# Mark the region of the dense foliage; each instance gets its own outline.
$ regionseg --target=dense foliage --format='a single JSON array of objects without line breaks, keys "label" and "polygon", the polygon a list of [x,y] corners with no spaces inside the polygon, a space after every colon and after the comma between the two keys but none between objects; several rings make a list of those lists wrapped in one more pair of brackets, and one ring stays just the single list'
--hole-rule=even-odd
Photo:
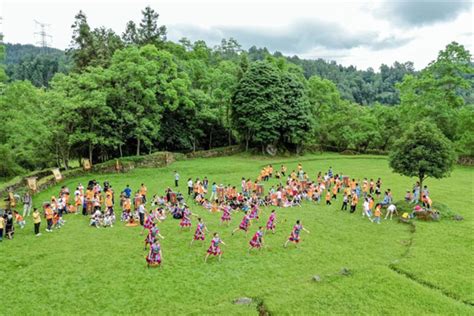
[{"label": "dense foliage", "polygon": [[8,158],[1,162],[11,167],[0,167],[1,175],[14,174],[26,170],[55,165],[67,167],[72,159],[87,157],[95,162],[126,155],[138,155],[159,150],[188,151],[237,144],[249,149],[265,150],[269,146],[274,149],[300,152],[303,148],[315,145],[324,149],[361,152],[388,151],[405,130],[421,120],[427,120],[436,125],[462,156],[473,156],[473,69],[470,52],[457,43],[450,43],[429,66],[419,72],[414,72],[412,63],[396,63],[392,66],[382,65],[377,73],[370,69],[363,71],[319,60],[303,60],[253,47],[244,52],[235,39],[225,39],[213,49],[203,41],[192,42],[185,38],[176,43],[166,39],[166,27],[159,24],[159,15],[147,6],[140,22],[129,21],[121,35],[105,27],[92,28],[84,12],[78,12],[72,25],[72,41],[66,55],[61,51],[52,49],[47,51],[31,46],[6,45],[6,64],[0,70],[1,91],[0,98],[0,138],[3,152],[8,152]]}]

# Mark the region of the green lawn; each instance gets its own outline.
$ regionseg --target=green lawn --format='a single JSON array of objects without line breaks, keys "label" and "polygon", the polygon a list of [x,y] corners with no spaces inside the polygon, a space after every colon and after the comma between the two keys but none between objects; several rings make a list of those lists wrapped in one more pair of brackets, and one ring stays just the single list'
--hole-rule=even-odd
[{"label": "green lawn", "polygon": [[[223,259],[220,263],[212,257],[205,265],[203,261],[210,235],[204,244],[189,246],[194,230],[181,232],[177,220],[169,219],[158,226],[166,239],[161,242],[164,259],[163,269],[146,269],[140,228],[128,228],[119,223],[111,229],[88,228],[88,218],[68,214],[65,228],[37,238],[33,235],[31,219],[23,231],[18,230],[14,240],[0,243],[0,265],[2,269],[2,313],[19,314],[115,314],[258,314],[257,303],[248,306],[234,305],[233,300],[239,297],[252,297],[272,314],[429,314],[474,314],[473,215],[473,168],[458,167],[448,179],[427,181],[433,200],[449,205],[452,210],[466,218],[461,223],[446,219],[438,223],[416,223],[416,231],[411,233],[408,225],[398,224],[396,220],[373,224],[361,217],[360,210],[353,214],[339,211],[340,199],[330,207],[308,203],[300,208],[277,209],[279,222],[276,234],[266,236],[267,249],[247,255],[248,241],[258,225],[253,224],[248,237],[240,232],[231,237],[230,231],[240,223],[241,214],[234,215],[230,228],[219,226],[219,216],[193,206],[192,211],[202,216],[211,232],[218,231],[225,242]],[[268,159],[243,155],[230,157],[181,161],[163,169],[136,169],[126,174],[93,175],[65,181],[72,191],[78,182],[86,183],[88,179],[110,180],[117,193],[128,183],[135,189],[143,182],[147,184],[150,194],[160,193],[173,184],[173,170],[181,174],[181,191],[185,191],[186,179],[207,176],[212,181],[235,184],[239,188],[241,176],[255,178],[262,166],[269,163],[278,166],[283,161],[291,171],[300,162],[313,179],[319,170],[324,172],[330,165],[336,171],[358,178],[383,178],[383,188],[391,188],[397,201],[415,180],[391,173],[386,158],[374,156],[345,156],[326,154],[294,158]],[[296,219],[301,219],[311,234],[302,233],[301,248],[282,247]],[[36,206],[58,192],[58,186],[34,197]],[[338,273],[344,267],[349,268],[353,275],[343,276]],[[259,223],[264,225],[270,211],[266,208]],[[312,275],[322,276],[322,282],[312,282]],[[408,250],[406,244],[411,237],[414,243]],[[399,272],[390,268],[391,263]]]}]

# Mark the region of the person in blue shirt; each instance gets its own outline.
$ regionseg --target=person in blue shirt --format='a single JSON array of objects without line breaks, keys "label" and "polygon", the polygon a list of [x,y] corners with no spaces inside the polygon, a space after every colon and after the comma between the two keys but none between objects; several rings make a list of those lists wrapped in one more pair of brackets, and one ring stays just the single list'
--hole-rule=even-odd
[{"label": "person in blue shirt", "polygon": [[130,198],[131,196],[132,191],[128,184],[127,185],[126,187],[123,191],[124,194],[126,198]]},{"label": "person in blue shirt", "polygon": [[213,200],[217,198],[217,184],[214,182],[212,185],[211,194],[210,201],[215,201]]}]

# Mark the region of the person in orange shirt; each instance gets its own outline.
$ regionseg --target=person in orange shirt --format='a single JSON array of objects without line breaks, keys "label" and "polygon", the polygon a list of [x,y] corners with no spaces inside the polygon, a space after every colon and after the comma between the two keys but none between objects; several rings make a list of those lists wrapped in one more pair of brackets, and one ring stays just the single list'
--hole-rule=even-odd
[{"label": "person in orange shirt", "polygon": [[15,220],[18,225],[19,225],[21,229],[23,229],[26,223],[23,217],[24,216],[21,216],[15,209],[14,214]]},{"label": "person in orange shirt", "polygon": [[331,195],[329,189],[326,193],[325,199],[326,201],[326,205],[331,205]]},{"label": "person in orange shirt", "polygon": [[146,201],[147,188],[144,183],[142,183],[140,189],[140,194],[142,198],[144,204],[145,204],[147,200]]},{"label": "person in orange shirt", "polygon": [[130,216],[131,216],[131,202],[130,198],[126,198],[123,200],[122,209],[123,207],[121,220],[124,221],[128,221]]},{"label": "person in orange shirt", "polygon": [[52,232],[53,219],[54,213],[49,203],[47,203],[43,206],[44,208],[45,217],[47,221],[47,226],[46,231],[48,232]]},{"label": "person in orange shirt", "polygon": [[332,192],[332,199],[336,199],[335,200],[337,199],[338,187],[336,184],[334,187],[333,185]]},{"label": "person in orange shirt", "polygon": [[94,193],[93,188],[89,187],[88,187],[85,195],[86,199],[85,203],[86,207],[85,210],[86,210],[85,214],[83,211],[83,215],[91,214],[92,212],[93,205]]},{"label": "person in orange shirt", "polygon": [[356,192],[352,192],[351,197],[352,195],[351,206],[350,213],[354,213],[356,209],[358,202],[358,198],[356,194],[354,193]]},{"label": "person in orange shirt", "polygon": [[382,207],[380,203],[379,202],[376,206],[374,214],[374,217],[373,222],[375,222],[379,224],[380,224],[381,214],[381,209]]},{"label": "person in orange shirt", "polygon": [[105,192],[105,201],[106,209],[108,213],[113,213],[113,196],[112,192],[108,189],[106,189]]},{"label": "person in orange shirt", "polygon": [[82,208],[83,210],[82,205],[82,198],[79,192],[77,192],[75,196],[75,203],[76,211],[76,215],[78,214],[78,210]]}]

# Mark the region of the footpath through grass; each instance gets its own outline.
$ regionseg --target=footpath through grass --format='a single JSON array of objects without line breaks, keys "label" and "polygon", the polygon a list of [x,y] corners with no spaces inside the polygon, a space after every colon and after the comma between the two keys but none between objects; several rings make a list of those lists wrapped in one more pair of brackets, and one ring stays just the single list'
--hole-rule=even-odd
[{"label": "footpath through grass", "polygon": [[[473,314],[473,217],[472,213],[473,169],[458,167],[448,179],[427,181],[433,200],[449,205],[454,212],[464,216],[462,223],[446,219],[438,223],[416,223],[416,230],[413,234],[407,225],[398,224],[396,220],[373,224],[361,216],[360,208],[355,214],[340,211],[341,197],[331,206],[318,205],[307,202],[300,208],[277,209],[278,216],[277,233],[266,235],[267,247],[260,252],[247,254],[248,241],[259,224],[264,225],[271,209],[265,209],[259,222],[253,224],[247,237],[241,231],[232,237],[230,233],[241,220],[242,214],[235,214],[229,227],[219,226],[219,214],[211,214],[199,207],[192,207],[192,211],[202,216],[211,232],[218,231],[225,242],[223,259],[220,263],[212,257],[205,265],[203,261],[209,241],[209,233],[204,244],[189,246],[195,227],[195,218],[191,231],[180,231],[177,220],[169,219],[158,226],[166,239],[162,241],[164,264],[163,269],[146,269],[140,228],[125,227],[120,223],[110,229],[88,228],[88,218],[68,214],[66,226],[58,231],[35,238],[30,217],[24,230],[17,229],[15,239],[0,244],[0,264],[3,272],[2,283],[3,307],[0,313],[19,314],[100,314],[109,313],[138,314],[258,314],[257,303],[266,311],[276,314],[347,314],[351,313],[390,314]],[[300,160],[311,178],[332,166],[333,170],[357,178],[383,178],[383,189],[391,188],[396,200],[403,199],[404,192],[412,186],[413,180],[391,173],[385,157],[324,155],[310,155],[298,158],[270,159],[242,155],[230,157],[181,161],[163,169],[138,169],[126,174],[94,175],[66,181],[72,191],[79,181],[86,185],[88,179],[109,180],[117,193],[129,184],[136,190],[143,181],[148,187],[150,196],[173,185],[173,170],[181,174],[180,190],[185,193],[187,177],[208,177],[211,182],[239,185],[241,177],[255,178],[262,166],[269,163],[278,168],[283,161],[291,171]],[[302,233],[302,242],[300,248],[282,247],[296,219],[301,219],[311,234]],[[34,197],[37,206],[59,192],[59,185]],[[248,306],[234,305],[233,300],[240,297],[252,297],[257,302]],[[338,273],[344,266],[352,271],[351,276],[343,276]],[[312,275],[321,275],[321,282],[312,281]],[[265,187],[277,183],[272,179]],[[410,238],[413,244],[407,249]]]}]

